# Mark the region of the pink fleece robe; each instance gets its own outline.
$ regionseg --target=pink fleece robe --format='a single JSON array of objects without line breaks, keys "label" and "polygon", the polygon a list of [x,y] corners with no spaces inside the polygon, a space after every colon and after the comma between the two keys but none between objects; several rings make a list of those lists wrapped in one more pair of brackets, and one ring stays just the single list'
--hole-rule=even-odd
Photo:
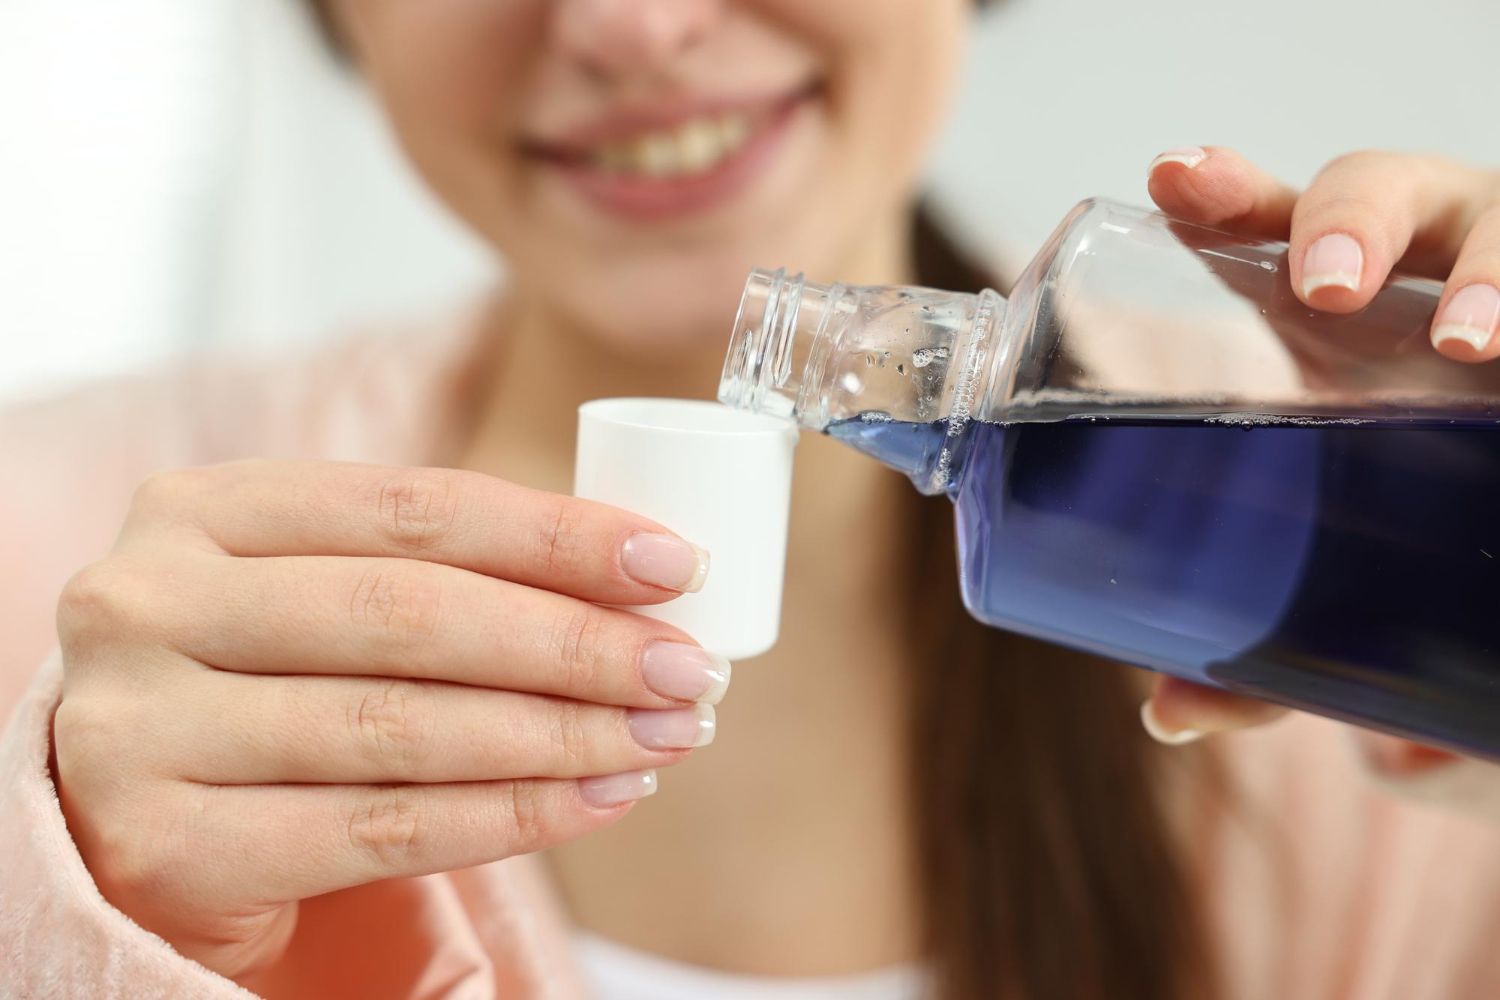
[{"label": "pink fleece robe", "polygon": [[[153,470],[255,455],[418,464],[431,457],[451,414],[452,386],[474,352],[473,323],[460,323],[445,332],[366,336],[278,364],[201,364],[158,376],[114,381],[0,414],[0,459],[8,473],[0,501],[0,717],[15,707],[0,743],[0,997],[247,997],[248,992],[182,956],[113,908],[98,892],[68,833],[49,772],[50,726],[62,678],[52,621],[57,594],[69,574],[108,550],[136,482]],[[1206,811],[1191,845],[1208,861],[1203,892],[1227,997],[1248,1000],[1463,1000],[1500,996],[1500,769],[1459,762],[1402,789],[1372,778],[1340,725],[1306,716],[1220,740],[1232,810]],[[382,882],[305,902],[290,952],[265,980],[275,996],[566,997],[580,992],[562,912],[535,859],[518,858],[459,872]],[[1490,819],[1416,801],[1423,793],[1456,801]]]}]

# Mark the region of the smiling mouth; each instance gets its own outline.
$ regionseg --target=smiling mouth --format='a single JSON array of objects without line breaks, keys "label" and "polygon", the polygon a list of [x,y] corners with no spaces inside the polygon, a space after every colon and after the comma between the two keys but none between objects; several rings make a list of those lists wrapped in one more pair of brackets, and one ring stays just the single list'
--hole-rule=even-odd
[{"label": "smiling mouth", "polygon": [[603,143],[574,159],[604,171],[647,177],[668,178],[705,173],[744,147],[760,123],[751,113],[731,112],[720,115],[692,117],[672,130],[655,130],[631,139]]},{"label": "smiling mouth", "polygon": [[770,100],[711,103],[616,116],[559,141],[522,141],[521,150],[526,157],[557,169],[566,178],[580,185],[590,200],[628,215],[659,215],[707,206],[727,198],[750,180],[767,161],[797,109],[821,92],[821,86],[814,84]]}]

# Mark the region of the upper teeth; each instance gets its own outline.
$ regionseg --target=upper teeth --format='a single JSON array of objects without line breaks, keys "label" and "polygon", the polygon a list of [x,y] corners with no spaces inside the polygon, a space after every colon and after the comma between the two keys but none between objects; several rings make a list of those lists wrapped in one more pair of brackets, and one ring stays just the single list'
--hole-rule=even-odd
[{"label": "upper teeth", "polygon": [[673,130],[649,132],[628,140],[603,144],[593,149],[590,155],[595,164],[610,170],[659,177],[699,174],[707,171],[743,145],[751,131],[750,119],[742,113],[702,118],[691,119]]}]

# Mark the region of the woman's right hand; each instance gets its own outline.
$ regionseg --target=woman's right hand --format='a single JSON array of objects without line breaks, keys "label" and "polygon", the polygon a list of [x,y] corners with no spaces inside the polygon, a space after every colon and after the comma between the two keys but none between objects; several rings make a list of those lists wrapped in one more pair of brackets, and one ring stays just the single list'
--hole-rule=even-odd
[{"label": "woman's right hand", "polygon": [[653,522],[602,505],[526,489],[475,473],[338,464],[254,461],[154,476],[141,487],[113,552],[69,581],[58,610],[65,676],[54,728],[58,788],[69,828],[101,892],[114,906],[194,960],[232,978],[275,962],[291,938],[300,899],[373,881],[461,868],[547,847],[609,825],[655,788],[653,768],[677,762],[714,735],[713,709],[728,682],[728,666],[667,624],[599,605],[657,604],[701,585],[707,557]]}]

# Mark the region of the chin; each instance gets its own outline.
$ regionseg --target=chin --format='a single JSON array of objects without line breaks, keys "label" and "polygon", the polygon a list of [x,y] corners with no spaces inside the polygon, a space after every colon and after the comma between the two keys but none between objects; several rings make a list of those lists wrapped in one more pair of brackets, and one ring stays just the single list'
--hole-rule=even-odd
[{"label": "chin", "polygon": [[600,247],[584,239],[531,244],[532,256],[510,259],[515,289],[564,321],[571,331],[599,344],[637,351],[689,351],[699,354],[726,351],[745,281],[752,267],[784,264],[788,241],[757,239],[760,233],[726,227],[714,239],[694,240],[682,249],[666,251],[645,247]]},{"label": "chin", "polygon": [[[673,275],[656,282],[636,282],[614,294],[605,293],[603,285],[592,285],[599,292],[588,301],[569,304],[574,319],[589,338],[614,353],[667,364],[677,362],[697,366],[722,355],[728,349],[733,321],[747,271],[736,270],[732,276],[727,275],[708,284]],[[705,395],[711,393],[713,386],[704,386]]]}]

